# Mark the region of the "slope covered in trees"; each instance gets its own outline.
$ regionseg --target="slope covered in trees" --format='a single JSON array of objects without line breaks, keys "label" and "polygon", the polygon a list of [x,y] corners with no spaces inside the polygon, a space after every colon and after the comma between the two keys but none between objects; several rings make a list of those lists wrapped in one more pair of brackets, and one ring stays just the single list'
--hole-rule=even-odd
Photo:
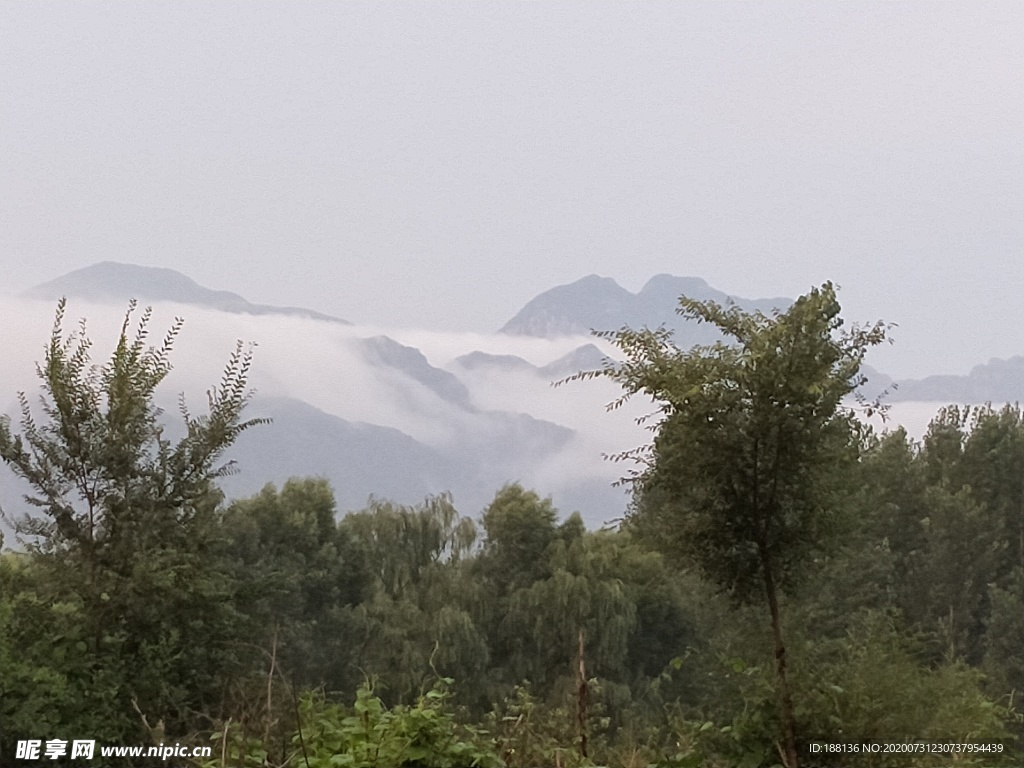
[{"label": "slope covered in trees", "polygon": [[[338,520],[332,490],[323,479],[299,478],[228,504],[216,489],[219,454],[248,423],[242,418],[250,360],[242,348],[231,358],[204,415],[183,411],[188,429],[177,444],[166,439],[150,396],[167,372],[176,328],[156,348],[147,347],[146,322],[126,328],[110,360],[94,369],[85,335],[67,337],[59,319],[41,365],[43,410],[26,400],[21,424],[0,423],[0,457],[35,486],[35,514],[21,524],[23,545],[0,554],[0,754],[6,762],[23,739],[94,738],[101,744],[209,744],[213,754],[194,765],[353,766],[583,765],[748,766],[844,764],[808,750],[813,742],[967,742],[998,745],[959,764],[1015,765],[1021,748],[1020,691],[1024,690],[1024,499],[1024,421],[1019,407],[941,410],[919,444],[899,430],[879,436],[817,405],[857,376],[857,347],[829,348],[837,307],[826,292],[797,302],[780,328],[779,318],[708,314],[710,320],[736,321],[760,367],[770,356],[776,331],[825,345],[806,348],[805,373],[791,392],[759,390],[761,378],[742,379],[743,351],[686,351],[677,359],[657,342],[642,348],[666,364],[667,417],[636,485],[635,513],[616,530],[588,531],[577,514],[562,516],[549,501],[516,484],[503,486],[476,520],[442,495],[408,507],[381,500]],[[771,450],[795,452],[768,514],[780,516],[764,546],[781,570],[769,571],[741,495],[762,487],[744,470],[745,442],[761,430],[788,436]],[[948,756],[859,757],[856,765],[941,765]],[[779,697],[779,629],[784,630],[788,706]],[[703,402],[704,423],[717,426],[703,438],[691,408]],[[689,370],[701,373],[675,401],[674,388]],[[718,466],[725,486],[705,485]],[[152,764],[112,757],[108,765]]]}]

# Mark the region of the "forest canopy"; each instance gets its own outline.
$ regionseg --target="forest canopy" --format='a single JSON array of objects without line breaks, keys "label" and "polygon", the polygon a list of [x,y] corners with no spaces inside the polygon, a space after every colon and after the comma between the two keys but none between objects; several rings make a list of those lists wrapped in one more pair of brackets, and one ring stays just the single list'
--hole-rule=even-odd
[{"label": "forest canopy", "polygon": [[[1024,686],[1024,425],[1020,406],[944,407],[919,442],[898,428],[878,435],[847,409],[866,349],[885,338],[885,326],[844,327],[833,287],[825,284],[774,317],[682,299],[681,310],[718,327],[731,342],[677,350],[666,332],[626,329],[609,335],[626,359],[597,372],[662,404],[653,444],[640,458],[630,515],[615,529],[588,531],[577,513],[564,515],[537,492],[510,482],[481,510],[462,510],[443,492],[412,506],[372,499],[363,510],[339,517],[331,487],[320,478],[295,478],[245,499],[227,500],[217,487],[225,451],[242,431],[260,424],[244,418],[252,353],[242,344],[233,350],[200,415],[181,403],[182,438],[173,442],[152,396],[167,375],[180,320],[152,345],[148,314],[130,307],[111,356],[95,365],[84,325],[67,334],[62,302],[40,366],[41,407],[21,394],[21,421],[0,420],[0,459],[33,489],[22,512],[3,510],[19,534],[0,555],[0,756],[16,755],[18,741],[88,737],[102,744],[210,744],[212,756],[193,761],[206,766],[807,766],[840,764],[810,747],[820,743],[969,742],[988,751],[963,756],[962,765],[1018,764],[1023,736],[1019,699]],[[862,755],[858,766],[941,765],[949,757]],[[149,765],[144,759],[97,757],[92,764]]]}]

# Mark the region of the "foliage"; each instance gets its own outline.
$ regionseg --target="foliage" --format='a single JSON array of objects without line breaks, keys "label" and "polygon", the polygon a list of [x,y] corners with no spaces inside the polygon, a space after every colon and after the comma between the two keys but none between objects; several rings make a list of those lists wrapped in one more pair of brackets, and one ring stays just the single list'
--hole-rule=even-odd
[{"label": "foliage", "polygon": [[[945,408],[919,443],[900,430],[878,436],[858,425],[835,399],[855,381],[861,346],[885,329],[843,334],[828,286],[773,318],[702,305],[708,316],[732,325],[736,344],[675,351],[661,332],[625,332],[667,395],[658,437],[639,477],[633,518],[620,530],[587,531],[579,514],[562,516],[551,501],[515,483],[501,488],[476,522],[463,515],[446,494],[409,506],[373,499],[365,510],[338,519],[332,489],[320,478],[297,479],[226,504],[216,487],[224,448],[241,428],[249,357],[239,348],[204,418],[187,414],[184,439],[169,441],[152,397],[166,373],[176,325],[162,346],[146,347],[147,314],[132,335],[127,319],[111,362],[94,368],[84,332],[64,338],[59,315],[43,366],[43,416],[37,421],[24,396],[21,430],[2,420],[0,446],[5,463],[36,482],[34,515],[19,521],[21,550],[0,552],[0,747],[7,756],[15,740],[84,732],[106,744],[169,742],[214,744],[213,765],[341,765],[774,766],[785,760],[776,652],[763,641],[785,615],[794,731],[804,738],[1010,738],[1009,765],[1021,755],[1024,627],[1021,494],[1024,436],[1020,408]],[[766,612],[757,597],[771,573],[776,607]]]},{"label": "foliage", "polygon": [[371,579],[365,553],[335,519],[336,512],[333,492],[325,479],[289,479],[279,491],[270,484],[252,498],[233,502],[222,515],[223,542],[221,556],[229,566],[237,588],[233,602],[244,618],[246,641],[267,653],[273,647],[277,664],[287,671],[293,683],[314,687],[329,681],[344,686],[350,681],[338,679],[338,659],[331,649],[334,639],[351,630],[350,608],[363,602],[371,592]]},{"label": "foliage", "polygon": [[[466,680],[470,695],[480,690],[489,658],[487,643],[470,615],[479,594],[463,576],[467,559],[476,544],[476,526],[470,519],[459,515],[448,495],[427,498],[421,505],[405,506],[374,500],[368,509],[347,516],[338,526],[362,553],[371,571],[372,593],[350,614],[351,642],[358,651],[348,672],[348,691],[364,675],[371,674],[383,683],[383,697],[391,703],[414,701],[438,674]],[[469,680],[481,681],[475,687]]]},{"label": "foliage", "polygon": [[65,302],[60,301],[43,364],[36,369],[42,382],[41,421],[36,419],[27,396],[21,392],[20,434],[0,420],[0,458],[34,490],[25,500],[38,512],[15,520],[31,559],[29,584],[4,607],[10,614],[3,631],[4,661],[10,660],[14,642],[27,651],[11,668],[3,669],[3,718],[19,727],[4,734],[29,733],[33,723],[21,720],[39,690],[25,683],[25,676],[51,688],[56,699],[75,703],[58,711],[62,728],[87,729],[129,741],[140,736],[140,715],[181,725],[190,709],[203,707],[217,696],[217,675],[232,666],[222,644],[231,634],[234,609],[228,601],[230,586],[211,554],[219,495],[213,480],[231,467],[216,464],[234,438],[259,420],[242,421],[252,354],[239,345],[229,359],[220,383],[209,392],[209,412],[196,417],[180,402],[186,435],[176,442],[167,439],[153,393],[171,370],[170,354],[182,322],[177,319],[158,346],[148,346],[150,310],[144,311],[133,332],[129,331],[136,304],[130,305],[111,359],[99,366],[91,364],[91,344],[82,321],[79,331],[64,335]]},{"label": "foliage", "polygon": [[[502,764],[492,740],[481,730],[457,724],[449,706],[449,680],[442,680],[410,706],[398,705],[389,710],[368,683],[359,687],[354,704],[350,708],[332,704],[315,693],[306,693],[298,704],[299,726],[290,741],[290,750],[285,762],[316,768],[399,768],[406,766],[424,768],[496,768]],[[219,757],[205,764],[206,768],[224,768],[237,765],[264,766],[268,749],[257,740],[248,740],[239,730],[228,728],[211,736],[220,751]]]},{"label": "foliage", "polygon": [[525,490],[517,483],[502,488],[485,511],[482,520],[486,536],[481,564],[508,589],[525,586],[548,574],[545,567],[548,548],[558,539],[557,512],[549,499],[542,499],[534,492]]},{"label": "foliage", "polygon": [[763,589],[767,570],[782,585],[794,578],[802,562],[819,548],[835,513],[834,494],[842,472],[855,461],[860,427],[841,402],[864,380],[858,369],[868,348],[886,338],[882,324],[843,331],[833,287],[828,284],[798,299],[788,311],[771,316],[682,298],[680,313],[701,322],[713,323],[733,342],[682,350],[673,346],[668,332],[625,329],[610,335],[627,359],[596,373],[622,384],[626,397],[643,392],[656,400],[663,417],[643,472],[634,479],[639,496],[633,519],[638,529],[656,531],[666,551],[694,560],[737,597],[752,598]]},{"label": "foliage", "polygon": [[870,612],[858,617],[844,640],[823,645],[815,651],[822,659],[799,684],[805,691],[801,715],[808,738],[820,740],[839,737],[852,741],[936,741],[950,740],[994,741],[1006,738],[1005,721],[1007,713],[982,694],[982,675],[962,662],[954,660],[923,671],[914,653],[914,644],[900,634],[892,617]]},{"label": "foliage", "polygon": [[[861,537],[867,542],[884,542],[892,557],[892,589],[894,603],[914,627],[930,636],[930,657],[935,661],[945,657],[962,658],[976,666],[999,640],[990,629],[994,612],[1009,617],[1000,607],[1004,595],[1014,592],[1015,576],[1020,570],[1021,534],[1024,529],[1024,505],[1021,494],[1024,478],[1024,424],[1019,407],[949,408],[940,409],[920,444],[910,442],[901,430],[886,436],[869,447],[864,460]],[[1008,643],[1020,647],[1024,640],[1017,621],[1004,625],[1011,634]],[[1001,693],[1020,690],[1024,680],[1017,676]]]},{"label": "foliage", "polygon": [[188,539],[188,525],[201,514],[215,478],[231,469],[215,464],[240,433],[261,420],[240,420],[248,398],[246,383],[253,356],[239,344],[230,359],[219,385],[209,391],[209,413],[193,417],[182,398],[179,405],[187,434],[175,444],[165,438],[160,409],[154,403],[154,391],[171,371],[170,354],[183,322],[177,319],[158,347],[147,346],[151,310],[145,310],[132,336],[128,333],[136,303],[130,304],[111,360],[101,366],[91,365],[91,340],[85,335],[85,323],[65,338],[63,327],[65,301],[61,300],[43,365],[37,368],[43,391],[40,401],[46,421],[38,424],[25,393],[19,393],[22,434],[14,434],[6,422],[0,424],[0,457],[35,490],[26,500],[47,517],[21,519],[20,532],[33,538],[42,551],[70,552],[82,558],[91,581],[99,568],[126,569],[132,564],[127,545],[146,547],[157,542],[177,544]]},{"label": "foliage", "polygon": [[1024,572],[1018,568],[1005,588],[997,585],[990,585],[989,599],[991,610],[987,621],[985,638],[986,648],[983,666],[989,680],[989,690],[999,696],[1016,697],[1017,707],[1023,709],[1021,702],[1024,697],[1024,608]]},{"label": "foliage", "polygon": [[[526,768],[539,765],[553,765],[571,767],[594,764],[580,754],[578,725],[571,696],[567,696],[561,701],[552,705],[540,701],[531,693],[529,684],[516,685],[484,720],[487,730],[493,734],[499,751],[508,768]],[[599,735],[609,724],[598,708],[588,716],[587,724],[589,735]],[[600,692],[597,681],[589,681],[588,688],[592,697],[599,698]]]},{"label": "foliage", "polygon": [[641,392],[657,400],[662,419],[643,471],[633,479],[636,496],[633,524],[663,549],[696,564],[740,600],[751,600],[762,589],[771,617],[785,735],[786,762],[793,767],[797,762],[792,705],[786,679],[786,654],[778,608],[778,590],[793,580],[833,527],[843,469],[855,462],[859,431],[852,414],[842,411],[840,403],[864,381],[859,369],[867,349],[885,339],[884,325],[844,330],[833,286],[827,284],[799,298],[786,312],[771,315],[680,298],[680,315],[713,325],[730,341],[684,350],[675,347],[667,330],[621,330],[607,335],[625,355],[626,360],[593,373],[617,381],[626,393],[612,407]]},{"label": "foliage", "polygon": [[402,598],[417,588],[440,563],[456,562],[472,550],[476,540],[476,527],[469,518],[460,517],[449,494],[426,499],[424,503],[414,508],[373,500],[369,509],[346,516],[343,527],[360,545],[376,578],[378,588],[391,598]]}]

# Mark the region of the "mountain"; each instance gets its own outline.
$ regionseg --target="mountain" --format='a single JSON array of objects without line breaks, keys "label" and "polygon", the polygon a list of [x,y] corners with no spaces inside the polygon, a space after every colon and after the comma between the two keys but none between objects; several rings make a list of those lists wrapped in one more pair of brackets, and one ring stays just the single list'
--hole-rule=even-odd
[{"label": "mountain", "polygon": [[608,358],[600,349],[593,344],[586,344],[538,369],[541,375],[550,379],[562,379],[573,375],[581,371],[597,370],[602,368]]},{"label": "mountain", "polygon": [[537,372],[537,367],[517,355],[497,355],[478,351],[474,351],[456,358],[454,362],[463,369],[470,371],[485,369],[492,369],[507,372]]},{"label": "mountain", "polygon": [[[679,345],[712,342],[718,337],[705,326],[682,322],[673,312],[679,295],[725,302],[730,298],[699,279],[657,275],[634,295],[610,279],[593,276],[548,291],[530,301],[481,352],[469,336],[426,340],[422,350],[360,328],[332,334],[325,344],[322,325],[288,322],[286,334],[275,333],[272,324],[261,323],[257,369],[277,397],[256,396],[246,414],[272,417],[272,423],[244,432],[227,456],[237,461],[238,472],[221,480],[231,498],[256,493],[267,481],[280,484],[293,475],[324,475],[333,485],[341,511],[362,508],[371,494],[413,504],[427,495],[451,490],[460,509],[471,515],[481,510],[503,484],[517,480],[552,498],[562,511],[580,510],[589,524],[597,526],[623,513],[627,499],[612,483],[622,472],[600,458],[602,454],[626,450],[650,438],[634,422],[634,413],[605,414],[604,405],[617,394],[613,383],[605,381],[554,388],[549,385],[583,370],[599,370],[606,360],[600,343],[581,343],[566,354],[564,345],[528,342],[534,350],[559,348],[535,363],[508,352],[520,345],[509,335],[556,336],[585,333],[591,328],[652,327],[669,318]],[[308,310],[254,305],[234,293],[206,289],[177,272],[105,262],[34,288],[32,296],[50,299],[65,295],[118,304],[133,296],[152,303],[175,302],[207,308],[189,328],[201,338],[224,321],[220,311],[250,315],[288,315],[344,323]],[[939,376],[895,382],[883,373],[866,368],[869,382],[862,390],[868,398],[888,388],[887,402],[1001,403],[1024,400],[1024,356],[979,365],[966,376]],[[29,354],[0,335],[4,370],[32,370]],[[0,506],[15,512],[25,508],[19,497],[22,490],[0,466]],[[766,312],[790,305],[787,299],[738,299],[741,308]],[[6,384],[0,395],[0,410],[17,418],[18,405]],[[176,369],[193,388],[205,364],[201,359],[190,374],[188,364]],[[166,413],[175,414],[173,392],[167,392]],[[445,361],[444,368],[433,365],[431,359]],[[120,307],[109,318],[117,323]],[[175,430],[170,416],[167,436]]]},{"label": "mountain", "polygon": [[616,329],[634,320],[635,306],[635,296],[618,285],[613,279],[590,275],[568,285],[558,286],[538,295],[500,329],[499,333],[551,338],[568,335],[586,335],[593,329]]},{"label": "mountain", "polygon": [[253,304],[237,294],[227,291],[218,291],[205,288],[186,276],[172,269],[147,267],[107,261],[77,270],[35,287],[25,293],[28,298],[56,300],[64,296],[98,302],[125,301],[134,298],[144,302],[171,302],[196,306],[236,314],[261,315],[287,315],[350,325],[346,320],[302,308]]},{"label": "mountain", "polygon": [[607,356],[594,344],[586,344],[549,363],[538,367],[516,355],[498,355],[475,351],[456,358],[453,362],[465,371],[478,371],[485,370],[496,373],[527,373],[537,375],[550,380],[562,379],[583,370],[594,370],[602,368]]},{"label": "mountain", "polygon": [[626,326],[636,329],[643,327],[654,328],[662,324],[674,331],[676,343],[682,346],[712,343],[722,337],[714,329],[680,317],[676,312],[680,295],[699,300],[712,300],[722,304],[731,300],[746,311],[759,310],[768,314],[774,309],[785,310],[793,302],[788,298],[748,299],[732,297],[713,288],[700,278],[660,274],[651,278],[639,292],[634,294],[619,286],[613,279],[590,275],[570,284],[556,287],[535,297],[500,329],[499,333],[550,338],[568,335],[587,335],[592,331],[614,331]]},{"label": "mountain", "polygon": [[866,382],[857,389],[861,395],[870,401],[882,396],[883,402],[892,402],[895,391],[895,381],[889,376],[864,363],[859,371],[866,377]]},{"label": "mountain", "polygon": [[237,472],[221,479],[220,485],[230,497],[251,495],[269,481],[279,485],[292,476],[321,476],[331,481],[340,510],[362,509],[371,493],[403,503],[413,503],[452,486],[451,468],[440,453],[396,429],[342,419],[297,399],[260,397],[249,406],[249,414],[271,418],[271,423],[254,427],[242,434],[228,452],[227,458],[236,462]]},{"label": "mountain", "polygon": [[910,379],[896,380],[868,366],[863,366],[862,371],[869,381],[859,389],[865,397],[874,398],[886,391],[883,402],[887,403],[910,402],[941,402],[949,404],[971,404],[1024,402],[1024,356],[1016,356],[1005,360],[993,358],[986,364],[977,365],[966,375],[935,375],[920,379]]},{"label": "mountain", "polygon": [[386,336],[376,336],[357,341],[365,360],[372,365],[388,367],[397,371],[424,386],[443,400],[468,410],[472,409],[469,390],[456,376],[447,371],[431,366],[425,356],[417,348],[405,346]]},{"label": "mountain", "polygon": [[890,395],[887,400],[895,402],[918,401],[938,401],[950,403],[985,403],[1024,402],[1024,356],[1016,356],[1005,360],[993,358],[986,364],[976,365],[967,376],[945,375],[930,376],[923,379],[897,381],[895,390],[890,389]]},{"label": "mountain", "polygon": [[[246,430],[227,453],[227,458],[236,462],[237,472],[221,479],[220,485],[231,498],[255,494],[267,481],[279,485],[292,476],[323,476],[331,482],[340,511],[362,509],[371,494],[405,504],[418,503],[427,495],[450,491],[461,508],[472,515],[484,507],[503,484],[520,479],[536,459],[556,455],[574,436],[570,429],[520,413],[490,412],[480,414],[480,421],[459,440],[446,445],[428,445],[395,428],[345,420],[297,399],[282,397],[256,397],[247,411],[253,416],[269,417],[272,422]],[[558,503],[572,505],[609,495],[578,487],[573,492],[558,494]],[[566,509],[583,508],[593,523],[601,523],[609,510],[606,497],[603,506],[570,506]]]}]

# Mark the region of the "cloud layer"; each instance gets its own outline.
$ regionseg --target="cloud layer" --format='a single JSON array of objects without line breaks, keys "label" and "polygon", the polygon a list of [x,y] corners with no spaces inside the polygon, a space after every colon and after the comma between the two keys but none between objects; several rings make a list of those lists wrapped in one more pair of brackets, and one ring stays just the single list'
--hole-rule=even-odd
[{"label": "cloud layer", "polygon": [[[600,380],[552,386],[552,381],[574,371],[576,361],[592,361],[613,349],[590,337],[537,338],[343,325],[298,316],[231,314],[189,306],[162,304],[156,307],[150,328],[154,339],[160,337],[178,315],[187,318],[173,355],[174,368],[158,394],[173,426],[179,392],[196,412],[204,407],[206,390],[215,384],[237,340],[256,345],[251,383],[257,392],[248,414],[273,417],[273,426],[256,428],[242,436],[230,457],[239,461],[239,472],[223,481],[229,496],[248,495],[270,481],[279,483],[294,474],[319,474],[332,479],[342,509],[360,508],[371,493],[411,504],[427,493],[452,492],[463,511],[475,515],[504,482],[517,481],[552,497],[564,512],[579,510],[591,526],[622,516],[628,499],[623,491],[612,486],[629,468],[603,458],[648,443],[651,434],[636,423],[655,406],[638,398],[615,412],[605,408],[620,392],[611,382]],[[39,392],[33,364],[42,359],[55,314],[52,302],[2,298],[0,315],[4,320],[0,344],[0,409],[16,418],[16,391]],[[94,362],[102,364],[114,344],[125,310],[123,305],[72,301],[68,307],[64,331],[73,332],[80,317],[88,318],[87,331],[94,343]],[[901,424],[919,438],[941,403],[894,403],[889,424]],[[0,503],[15,509],[18,491],[4,474]]]}]

